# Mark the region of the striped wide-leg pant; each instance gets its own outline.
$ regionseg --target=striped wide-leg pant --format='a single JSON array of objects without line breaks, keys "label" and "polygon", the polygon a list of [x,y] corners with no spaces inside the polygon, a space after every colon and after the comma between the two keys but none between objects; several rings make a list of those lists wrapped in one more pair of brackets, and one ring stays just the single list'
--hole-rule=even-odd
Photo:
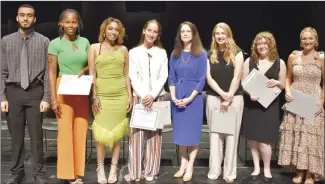
[{"label": "striped wide-leg pant", "polygon": [[[129,143],[129,159],[128,163],[129,175],[131,181],[143,178],[150,176],[155,176],[159,173],[160,165],[161,154],[162,138],[161,130],[157,129],[157,131],[143,130],[145,129],[130,128]],[[144,159],[143,157],[144,147],[144,143],[146,139],[146,149]],[[139,103],[139,100],[136,96],[134,99],[134,103],[137,104]],[[154,101],[162,101],[164,97],[159,97]],[[144,170],[142,172],[142,165],[144,166]]]}]

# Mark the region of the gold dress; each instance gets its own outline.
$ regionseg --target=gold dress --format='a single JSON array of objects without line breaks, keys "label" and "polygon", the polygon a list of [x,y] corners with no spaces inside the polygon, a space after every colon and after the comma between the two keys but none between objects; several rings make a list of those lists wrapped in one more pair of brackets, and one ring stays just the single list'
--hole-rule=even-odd
[{"label": "gold dress", "polygon": [[100,101],[101,105],[100,114],[95,115],[93,125],[92,125],[94,137],[95,140],[111,148],[113,147],[114,143],[121,140],[124,136],[128,134],[129,127],[129,123],[127,118],[127,114],[128,96],[127,88],[124,76],[124,63],[125,63],[123,50],[118,49],[114,51],[107,51],[97,56],[96,61],[96,71],[97,75],[96,82],[96,87],[97,95]]}]

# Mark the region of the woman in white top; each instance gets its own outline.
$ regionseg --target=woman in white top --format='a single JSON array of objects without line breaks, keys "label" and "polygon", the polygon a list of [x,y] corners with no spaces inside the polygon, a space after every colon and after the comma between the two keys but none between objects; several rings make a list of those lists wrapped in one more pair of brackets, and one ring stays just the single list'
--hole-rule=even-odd
[{"label": "woman in white top", "polygon": [[[150,109],[154,101],[162,101],[164,93],[164,85],[168,76],[168,60],[166,51],[162,47],[160,39],[161,33],[161,26],[157,20],[150,20],[145,23],[140,42],[137,47],[134,48],[129,51],[129,56],[130,62],[129,73],[133,90],[134,104],[142,103],[142,104],[146,109]],[[162,139],[161,130],[153,131],[134,128],[130,128],[129,149],[129,162],[128,164],[129,174],[124,178],[128,181],[138,181],[142,178],[146,178],[146,181],[151,181],[156,178],[156,176],[159,172],[160,164]],[[147,140],[146,151],[144,160],[142,160],[143,150],[145,138]],[[142,161],[145,164],[142,172]]]}]

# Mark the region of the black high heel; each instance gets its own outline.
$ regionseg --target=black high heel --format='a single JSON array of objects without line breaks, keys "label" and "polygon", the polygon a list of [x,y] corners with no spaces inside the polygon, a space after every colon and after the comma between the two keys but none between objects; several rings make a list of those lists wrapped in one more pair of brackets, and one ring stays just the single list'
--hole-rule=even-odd
[{"label": "black high heel", "polygon": [[260,174],[256,174],[258,175],[251,175],[251,180],[255,181],[258,180]]},{"label": "black high heel", "polygon": [[271,178],[264,176],[263,179],[264,182],[271,182],[272,180],[272,176]]}]

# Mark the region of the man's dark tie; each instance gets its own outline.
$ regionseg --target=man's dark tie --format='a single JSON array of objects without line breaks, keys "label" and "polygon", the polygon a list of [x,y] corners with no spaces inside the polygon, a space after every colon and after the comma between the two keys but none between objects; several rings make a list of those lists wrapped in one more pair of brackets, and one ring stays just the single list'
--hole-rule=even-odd
[{"label": "man's dark tie", "polygon": [[28,60],[27,43],[27,38],[26,36],[23,40],[23,46],[21,52],[21,86],[23,89],[27,89],[29,85],[29,79],[28,64]]}]

